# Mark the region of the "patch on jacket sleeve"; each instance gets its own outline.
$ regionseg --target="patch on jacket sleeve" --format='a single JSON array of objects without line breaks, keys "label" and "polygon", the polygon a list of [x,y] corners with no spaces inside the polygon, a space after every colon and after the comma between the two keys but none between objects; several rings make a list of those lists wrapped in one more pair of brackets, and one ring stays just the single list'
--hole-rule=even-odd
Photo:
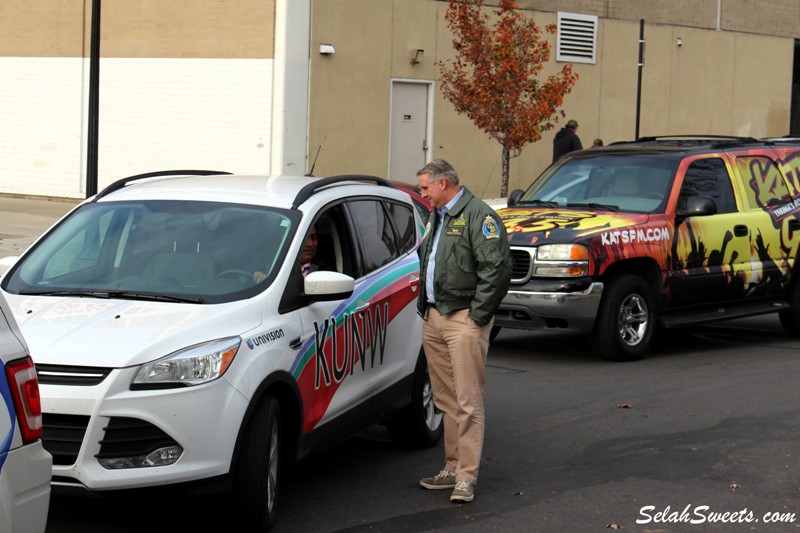
[{"label": "patch on jacket sleeve", "polygon": [[482,227],[482,231],[486,239],[492,239],[499,238],[500,234],[498,225],[494,218],[490,215],[487,215],[484,219]]}]

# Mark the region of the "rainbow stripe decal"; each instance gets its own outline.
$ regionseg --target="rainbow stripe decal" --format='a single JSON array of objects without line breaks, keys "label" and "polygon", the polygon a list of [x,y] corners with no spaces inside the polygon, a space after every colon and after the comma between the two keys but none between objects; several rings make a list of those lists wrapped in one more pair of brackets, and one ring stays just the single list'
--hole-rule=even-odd
[{"label": "rainbow stripe decal", "polygon": [[369,278],[359,285],[353,294],[333,311],[330,317],[319,323],[315,323],[315,335],[307,340],[299,351],[289,371],[297,382],[305,409],[304,433],[310,431],[321,420],[338,388],[348,376],[368,371],[384,361],[388,325],[399,313],[416,300],[419,275],[419,263],[417,255],[413,254],[383,274]]}]

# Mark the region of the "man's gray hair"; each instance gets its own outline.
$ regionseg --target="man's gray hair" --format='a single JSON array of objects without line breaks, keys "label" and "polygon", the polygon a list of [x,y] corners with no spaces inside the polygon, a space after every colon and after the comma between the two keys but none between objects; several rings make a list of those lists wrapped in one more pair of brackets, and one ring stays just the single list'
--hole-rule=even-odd
[{"label": "man's gray hair", "polygon": [[441,159],[435,159],[427,164],[418,171],[415,176],[419,176],[423,174],[429,174],[429,179],[432,181],[441,178],[445,178],[451,185],[459,185],[459,178],[453,166],[445,160]]}]

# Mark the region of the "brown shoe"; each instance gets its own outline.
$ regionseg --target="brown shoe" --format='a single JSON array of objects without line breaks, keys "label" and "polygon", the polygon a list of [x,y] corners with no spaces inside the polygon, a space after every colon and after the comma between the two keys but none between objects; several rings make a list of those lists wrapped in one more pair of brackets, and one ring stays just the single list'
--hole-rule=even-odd
[{"label": "brown shoe", "polygon": [[450,502],[461,503],[467,503],[473,501],[474,497],[474,485],[471,484],[465,481],[458,481],[455,486],[450,498]]},{"label": "brown shoe", "polygon": [[443,469],[436,475],[432,477],[427,477],[420,480],[420,485],[424,488],[431,490],[451,489],[456,487],[456,483],[455,474]]}]

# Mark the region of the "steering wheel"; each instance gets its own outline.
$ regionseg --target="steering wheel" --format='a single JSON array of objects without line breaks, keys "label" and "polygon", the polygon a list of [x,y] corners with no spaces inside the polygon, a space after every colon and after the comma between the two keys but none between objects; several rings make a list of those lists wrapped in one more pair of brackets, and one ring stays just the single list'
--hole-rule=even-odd
[{"label": "steering wheel", "polygon": [[215,279],[218,279],[228,277],[235,277],[241,280],[242,283],[253,282],[253,274],[244,270],[238,269],[228,269],[216,274]]}]

